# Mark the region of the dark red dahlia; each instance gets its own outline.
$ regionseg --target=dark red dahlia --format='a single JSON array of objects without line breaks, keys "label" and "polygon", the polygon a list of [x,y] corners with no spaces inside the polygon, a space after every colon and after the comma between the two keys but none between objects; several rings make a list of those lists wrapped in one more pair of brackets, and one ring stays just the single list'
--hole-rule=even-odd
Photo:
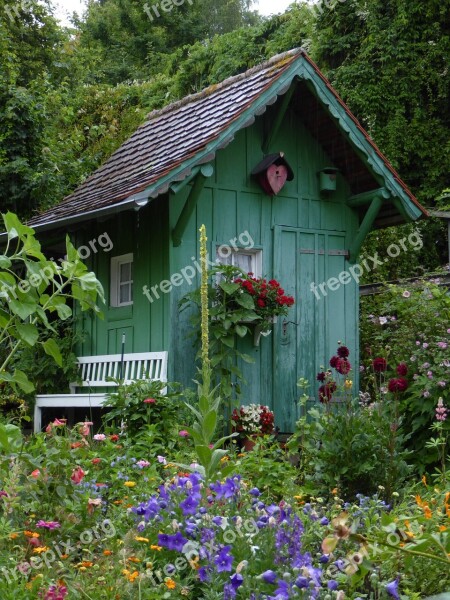
[{"label": "dark red dahlia", "polygon": [[334,356],[330,359],[329,363],[332,368],[336,368],[337,362],[339,359],[339,357],[338,356]]},{"label": "dark red dahlia", "polygon": [[345,346],[340,346],[337,350],[337,355],[342,358],[346,358],[348,357],[350,353],[349,349]]},{"label": "dark red dahlia", "polygon": [[338,358],[336,362],[336,366],[335,367],[337,371],[341,374],[345,375],[348,374],[351,369],[351,365],[349,361],[345,358]]},{"label": "dark red dahlia", "polygon": [[318,373],[316,379],[321,382],[324,382],[326,378],[326,373],[322,371]]},{"label": "dark red dahlia", "polygon": [[321,403],[328,403],[331,399],[333,394],[337,387],[335,382],[331,381],[331,382],[325,384],[319,387],[319,399]]},{"label": "dark red dahlia", "polygon": [[408,387],[408,381],[407,379],[403,377],[398,377],[400,378],[394,378],[389,380],[388,385],[388,390],[393,393],[398,392],[404,392]]},{"label": "dark red dahlia", "polygon": [[396,370],[398,375],[402,376],[406,376],[408,371],[408,367],[407,367],[406,363],[403,362],[398,365]]},{"label": "dark red dahlia", "polygon": [[381,357],[376,357],[372,362],[372,366],[375,372],[385,372],[387,369],[387,362],[385,358]]}]

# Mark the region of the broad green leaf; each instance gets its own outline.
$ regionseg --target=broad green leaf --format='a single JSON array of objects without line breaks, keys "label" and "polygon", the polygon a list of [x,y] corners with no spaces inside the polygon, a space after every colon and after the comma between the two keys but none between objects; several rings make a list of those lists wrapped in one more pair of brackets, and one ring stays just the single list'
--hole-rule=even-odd
[{"label": "broad green leaf", "polygon": [[248,294],[243,294],[237,298],[236,299],[237,303],[244,308],[251,310],[254,309],[254,302],[253,297]]},{"label": "broad green leaf", "polygon": [[26,394],[34,392],[34,386],[29,380],[27,376],[22,370],[16,369],[13,375],[13,382],[17,384]]},{"label": "broad green leaf", "polygon": [[244,326],[237,324],[235,327],[236,334],[240,337],[243,338],[247,334],[248,330],[249,329],[245,326]]},{"label": "broad green leaf", "polygon": [[234,348],[235,343],[234,336],[229,336],[225,337],[222,337],[221,340],[223,344],[230,348]]},{"label": "broad green leaf", "polygon": [[53,357],[56,363],[60,366],[62,366],[62,356],[59,347],[54,339],[51,338],[42,343],[43,347],[46,354]]},{"label": "broad green leaf", "polygon": [[31,228],[22,224],[16,214],[8,212],[3,215],[3,219],[8,235],[8,239],[13,239],[18,237],[22,238],[28,234],[34,234],[34,230]]},{"label": "broad green leaf", "polygon": [[223,281],[221,281],[219,285],[220,288],[226,293],[230,295],[237,291],[240,287],[240,285],[239,284]]},{"label": "broad green leaf", "polygon": [[10,259],[5,255],[0,255],[0,268],[4,269],[8,269],[11,267],[12,263]]},{"label": "broad green leaf", "polygon": [[209,447],[205,445],[196,445],[195,448],[198,457],[201,464],[206,467],[210,464],[213,453]]},{"label": "broad green leaf", "polygon": [[217,412],[214,410],[208,413],[204,418],[203,425],[204,435],[206,439],[210,440],[212,437],[216,428],[217,422]]},{"label": "broad green leaf", "polygon": [[25,320],[29,317],[34,314],[38,305],[31,296],[26,296],[23,294],[20,295],[22,296],[19,300],[13,299],[9,302],[9,306],[12,312],[18,316],[19,316],[21,320]]},{"label": "broad green leaf", "polygon": [[23,324],[17,323],[15,327],[19,338],[24,342],[31,347],[35,345],[38,339],[39,335],[38,330],[36,326],[28,323]]}]

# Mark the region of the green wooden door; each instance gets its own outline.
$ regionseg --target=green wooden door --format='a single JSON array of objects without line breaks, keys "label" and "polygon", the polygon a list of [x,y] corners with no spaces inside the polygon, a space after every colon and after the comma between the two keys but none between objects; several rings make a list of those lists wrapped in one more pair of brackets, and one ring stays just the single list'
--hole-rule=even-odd
[{"label": "green wooden door", "polygon": [[287,317],[280,317],[274,328],[273,396],[276,424],[282,432],[292,432],[299,415],[298,402],[300,391],[296,384],[301,376],[310,382],[309,393],[311,403],[316,402],[318,385],[316,376],[321,367],[328,365],[329,358],[335,353],[338,341],[354,344],[356,325],[355,283],[351,281],[345,285],[340,284],[333,292],[328,286],[314,290],[313,286],[328,282],[333,277],[338,278],[339,274],[346,270],[345,232],[317,230],[308,230],[283,226],[274,226],[274,277],[279,279],[286,291],[297,299]]}]

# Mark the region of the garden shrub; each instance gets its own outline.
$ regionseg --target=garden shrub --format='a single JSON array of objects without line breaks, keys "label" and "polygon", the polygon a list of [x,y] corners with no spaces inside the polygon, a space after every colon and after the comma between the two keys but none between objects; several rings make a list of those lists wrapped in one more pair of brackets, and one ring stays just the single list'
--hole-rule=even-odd
[{"label": "garden shrub", "polygon": [[[436,407],[440,397],[447,407],[450,403],[450,296],[445,286],[439,286],[439,279],[388,285],[381,293],[361,299],[361,389],[373,398],[384,394],[390,378],[397,377],[396,370],[399,364],[405,365],[405,374],[408,384],[407,389],[398,396],[399,410],[403,417],[403,430],[408,439],[407,447],[413,451],[412,460],[420,472],[431,468],[437,462],[437,451],[426,445],[431,436],[430,429],[435,421]],[[385,358],[387,367],[377,373],[373,368],[373,361],[377,358]],[[443,425],[446,432],[450,431],[450,423]]]}]

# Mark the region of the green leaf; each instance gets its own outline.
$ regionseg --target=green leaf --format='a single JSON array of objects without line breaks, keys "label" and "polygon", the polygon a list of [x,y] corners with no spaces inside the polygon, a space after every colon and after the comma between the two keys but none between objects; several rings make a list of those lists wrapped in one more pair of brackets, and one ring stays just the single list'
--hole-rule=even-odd
[{"label": "green leaf", "polygon": [[3,215],[3,219],[8,235],[8,239],[10,240],[18,237],[22,238],[28,234],[34,234],[34,230],[29,227],[22,224],[16,214],[8,212]]},{"label": "green leaf", "polygon": [[10,259],[5,255],[0,255],[0,268],[4,269],[8,269],[11,267],[12,263]]},{"label": "green leaf", "polygon": [[58,366],[62,366],[62,356],[59,347],[54,339],[51,338],[42,343],[43,347],[46,354],[53,357]]},{"label": "green leaf", "polygon": [[252,296],[248,294],[243,294],[237,298],[236,299],[237,303],[244,308],[251,310],[254,309],[255,304]]},{"label": "green leaf", "polygon": [[206,468],[210,463],[212,455],[213,454],[211,450],[208,446],[204,445],[196,445],[195,450],[199,459],[200,464],[201,464]]},{"label": "green leaf", "polygon": [[22,370],[16,369],[14,372],[12,380],[15,383],[26,393],[32,393],[34,390],[34,386],[29,380],[27,376]]},{"label": "green leaf", "polygon": [[239,325],[237,324],[235,327],[235,331],[238,336],[242,338],[247,334],[248,330],[249,329],[245,326]]},{"label": "green leaf", "polygon": [[9,307],[13,313],[20,317],[21,320],[25,320],[29,317],[35,312],[38,305],[30,295],[26,296],[23,294],[20,295],[22,296],[19,300],[15,299],[11,299],[9,303]]},{"label": "green leaf", "polygon": [[31,347],[35,345],[39,337],[39,333],[37,327],[31,324],[26,323],[26,324],[17,323],[15,327],[19,338],[24,342]]},{"label": "green leaf", "polygon": [[220,288],[228,294],[231,295],[235,292],[240,288],[239,284],[223,281],[221,281],[219,285]]},{"label": "green leaf", "polygon": [[234,336],[229,336],[227,337],[223,337],[221,338],[221,342],[225,345],[230,348],[234,348],[235,343]]},{"label": "green leaf", "polygon": [[203,428],[205,440],[210,440],[212,437],[215,431],[217,423],[217,412],[214,410],[208,413],[205,417],[203,423]]}]

